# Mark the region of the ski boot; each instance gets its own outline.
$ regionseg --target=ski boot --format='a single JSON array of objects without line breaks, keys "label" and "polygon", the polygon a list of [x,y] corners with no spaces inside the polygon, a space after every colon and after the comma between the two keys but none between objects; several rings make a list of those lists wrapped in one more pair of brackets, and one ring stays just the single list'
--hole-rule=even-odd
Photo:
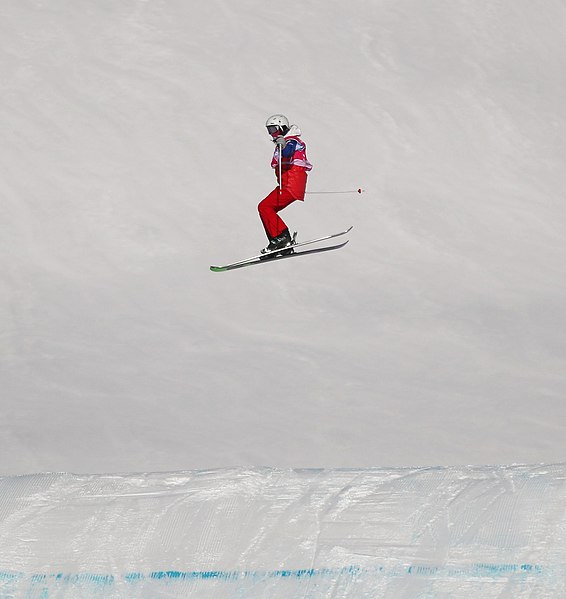
[{"label": "ski boot", "polygon": [[[260,257],[260,260],[266,260],[281,256],[290,254],[294,251],[292,247],[295,242],[296,233],[291,237],[289,230],[285,229],[282,233],[275,237],[272,237],[267,247],[260,252],[267,255]],[[279,250],[281,251],[274,251]]]}]

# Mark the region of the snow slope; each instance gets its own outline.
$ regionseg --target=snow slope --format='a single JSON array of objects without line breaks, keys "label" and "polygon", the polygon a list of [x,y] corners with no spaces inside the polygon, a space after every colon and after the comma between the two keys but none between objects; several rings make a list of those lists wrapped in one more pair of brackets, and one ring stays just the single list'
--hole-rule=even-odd
[{"label": "snow slope", "polygon": [[[181,0],[24,0],[0,3],[0,196],[1,377],[0,472],[14,474],[44,471],[119,472],[250,466],[360,468],[384,465],[557,462],[564,458],[566,248],[564,203],[566,8],[561,0],[482,2],[474,0],[312,1],[293,6],[256,0],[192,2]],[[284,213],[303,240],[354,225],[349,245],[339,252],[222,274],[209,273],[209,265],[253,254],[265,244],[255,205],[274,185],[264,119],[281,110],[302,127],[315,168],[309,180],[310,191],[366,188],[365,195],[314,195]]]},{"label": "snow slope", "polygon": [[[566,360],[566,208],[564,203],[566,139],[566,6],[559,0],[425,0],[313,0],[294,5],[256,0],[189,2],[185,0],[0,0],[0,436],[0,598],[148,597],[313,597],[562,597],[565,593],[564,484]],[[282,111],[302,127],[315,168],[309,178],[309,191],[366,189],[365,194],[313,194],[284,213],[303,240],[354,225],[349,245],[338,252],[221,274],[210,273],[208,266],[253,254],[265,244],[255,206],[275,185],[269,167],[272,147],[262,125],[267,115]],[[86,474],[155,471],[171,474]],[[535,462],[560,463],[554,466],[511,466]]]},{"label": "snow slope", "polygon": [[247,599],[416,598],[560,598],[566,594],[566,541],[565,536],[566,468],[563,464],[551,466],[416,468],[345,470],[234,469],[153,474],[86,476],[51,474],[3,478],[0,485],[0,599],[149,598]]}]

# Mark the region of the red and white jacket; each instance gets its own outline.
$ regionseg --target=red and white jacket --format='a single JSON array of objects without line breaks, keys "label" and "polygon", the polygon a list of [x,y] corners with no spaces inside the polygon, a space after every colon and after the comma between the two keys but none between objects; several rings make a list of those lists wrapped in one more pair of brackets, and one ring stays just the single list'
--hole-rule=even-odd
[{"label": "red and white jacket", "polygon": [[[292,125],[285,136],[286,144],[282,152],[282,169],[287,170],[293,167],[299,167],[309,172],[313,167],[308,160],[306,152],[306,145],[300,137],[301,133],[300,129],[296,125]],[[277,169],[279,164],[279,146],[276,147],[271,163],[272,168]]]}]

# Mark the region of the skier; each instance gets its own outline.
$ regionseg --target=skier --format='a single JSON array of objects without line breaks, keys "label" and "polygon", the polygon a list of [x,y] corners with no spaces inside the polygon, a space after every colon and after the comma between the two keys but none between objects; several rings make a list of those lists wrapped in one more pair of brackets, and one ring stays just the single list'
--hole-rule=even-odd
[{"label": "skier", "polygon": [[[271,163],[271,167],[275,170],[278,186],[265,198],[258,204],[258,212],[269,241],[268,245],[261,253],[282,249],[281,254],[291,253],[292,249],[284,250],[293,244],[288,227],[277,213],[297,200],[304,200],[307,178],[307,172],[313,168],[306,155],[306,146],[300,137],[302,131],[295,125],[290,126],[288,120],[283,114],[274,114],[266,120],[266,127],[275,145],[275,149]],[[264,259],[278,255],[274,253],[264,257]]]}]

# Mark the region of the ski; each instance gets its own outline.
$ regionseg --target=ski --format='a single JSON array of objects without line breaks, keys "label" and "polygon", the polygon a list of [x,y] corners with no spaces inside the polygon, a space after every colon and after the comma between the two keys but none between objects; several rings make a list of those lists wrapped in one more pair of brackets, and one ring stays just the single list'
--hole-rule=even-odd
[{"label": "ski", "polygon": [[277,255],[272,258],[260,260],[259,258],[246,261],[243,261],[223,266],[210,266],[210,270],[214,272],[222,272],[246,267],[261,264],[267,264],[284,259],[297,257],[334,250],[341,248],[347,244],[349,240],[347,240],[339,244],[291,253],[289,254]]},{"label": "ski", "polygon": [[344,235],[348,233],[352,230],[353,226],[350,226],[348,229],[337,233],[302,242],[296,243],[283,250],[292,248],[292,253],[270,258],[265,258],[273,254],[281,253],[281,249],[263,253],[234,263],[222,266],[210,266],[210,270],[214,272],[222,272],[228,270],[232,270],[250,264],[255,264],[261,262],[271,262],[278,259],[312,253],[316,253],[330,249],[337,249],[344,246],[347,242],[333,246],[310,251],[295,252],[296,248],[333,239]]}]

